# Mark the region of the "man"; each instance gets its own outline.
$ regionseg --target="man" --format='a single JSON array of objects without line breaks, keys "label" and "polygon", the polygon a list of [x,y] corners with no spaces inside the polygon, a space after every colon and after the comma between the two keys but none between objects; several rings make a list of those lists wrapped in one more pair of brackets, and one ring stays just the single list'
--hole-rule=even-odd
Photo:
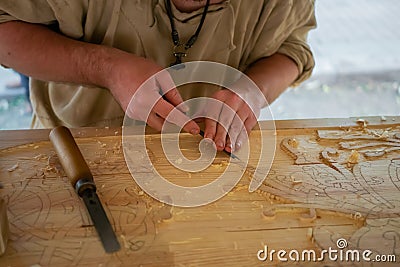
[{"label": "man", "polygon": [[[124,113],[132,96],[144,81],[173,62],[202,60],[223,63],[246,73],[257,85],[270,103],[290,85],[299,83],[310,76],[314,63],[312,55],[306,43],[307,32],[315,27],[314,0],[107,0],[90,1],[86,0],[0,0],[0,63],[33,77],[31,84],[31,98],[35,113],[33,123],[35,127],[53,127],[57,125],[64,125],[72,127],[121,125]],[[253,110],[261,107],[251,107],[229,89],[210,93],[204,88],[183,97],[186,98],[201,95],[210,96],[223,102],[236,112],[235,118],[227,118],[222,107],[217,121],[205,119],[205,136],[214,140],[218,150],[231,151],[241,146],[240,133],[233,127],[222,127],[221,120],[231,126],[237,117],[245,124],[240,132],[250,132],[257,122]],[[146,123],[159,131],[165,119],[174,107],[182,103],[182,97],[177,89],[172,89],[161,98],[153,93],[143,97],[142,103],[155,103]],[[170,77],[164,77],[156,82],[160,91],[174,86]],[[188,132],[198,135],[200,128],[194,121],[190,120],[182,128]],[[141,118],[141,108],[126,111],[133,118]],[[177,115],[177,121],[188,121],[186,115],[182,112]],[[178,48],[182,49],[183,44],[185,57],[173,53]],[[194,42],[189,45],[189,39],[197,34]],[[235,138],[227,138],[227,131]]]}]

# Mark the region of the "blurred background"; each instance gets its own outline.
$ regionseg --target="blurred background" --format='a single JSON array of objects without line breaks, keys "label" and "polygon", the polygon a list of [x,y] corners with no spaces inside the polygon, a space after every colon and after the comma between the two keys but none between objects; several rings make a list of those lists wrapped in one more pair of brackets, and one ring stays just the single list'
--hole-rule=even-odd
[{"label": "blurred background", "polygon": [[[316,65],[312,78],[298,87],[289,89],[277,100],[270,106],[275,119],[330,118],[373,116],[400,115],[400,17],[400,1],[396,0],[316,0],[316,13],[318,24],[318,28],[310,33],[309,42],[315,57]],[[19,75],[12,70],[0,68],[0,129],[21,129],[30,127],[31,115],[31,109]],[[260,120],[267,117],[265,109],[261,115]]]}]

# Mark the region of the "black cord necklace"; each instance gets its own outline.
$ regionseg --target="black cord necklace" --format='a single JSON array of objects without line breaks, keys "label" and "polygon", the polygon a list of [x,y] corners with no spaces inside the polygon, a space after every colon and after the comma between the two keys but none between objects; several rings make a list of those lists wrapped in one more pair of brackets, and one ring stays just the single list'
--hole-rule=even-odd
[{"label": "black cord necklace", "polygon": [[185,44],[181,44],[178,31],[176,29],[171,6],[171,0],[165,0],[165,4],[167,13],[170,21],[171,27],[171,32],[172,40],[174,45],[173,54],[176,58],[175,62],[169,66],[173,66],[182,63],[182,57],[187,57],[187,50],[193,46],[197,39],[199,35],[206,17],[210,1],[211,0],[207,0],[200,22],[195,32],[189,39]]}]

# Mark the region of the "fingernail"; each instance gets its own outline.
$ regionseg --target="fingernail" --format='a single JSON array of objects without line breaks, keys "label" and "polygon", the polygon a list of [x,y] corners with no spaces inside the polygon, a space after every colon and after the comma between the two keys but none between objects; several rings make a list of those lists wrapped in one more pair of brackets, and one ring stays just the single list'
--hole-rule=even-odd
[{"label": "fingernail", "polygon": [[195,135],[199,134],[199,130],[195,128],[191,130],[190,129],[190,133],[193,135]]},{"label": "fingernail", "polygon": [[230,150],[230,152],[234,152],[235,148],[233,144],[229,144],[228,146]]},{"label": "fingernail", "polygon": [[242,145],[242,143],[240,142],[236,142],[236,150],[240,149]]},{"label": "fingernail", "polygon": [[225,148],[225,152],[226,151],[230,153],[234,152],[233,151],[233,149],[231,145],[227,145]]}]

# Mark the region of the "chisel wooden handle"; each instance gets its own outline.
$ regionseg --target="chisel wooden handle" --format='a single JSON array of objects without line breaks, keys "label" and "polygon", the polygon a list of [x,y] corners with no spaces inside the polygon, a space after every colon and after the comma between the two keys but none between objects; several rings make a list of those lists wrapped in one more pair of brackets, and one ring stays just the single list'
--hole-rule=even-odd
[{"label": "chisel wooden handle", "polygon": [[63,126],[60,126],[53,129],[50,133],[49,137],[55,149],[58,156],[60,162],[72,185],[75,189],[77,193],[81,196],[83,192],[87,189],[96,190],[92,175],[89,168],[78,147],[69,129]]}]

